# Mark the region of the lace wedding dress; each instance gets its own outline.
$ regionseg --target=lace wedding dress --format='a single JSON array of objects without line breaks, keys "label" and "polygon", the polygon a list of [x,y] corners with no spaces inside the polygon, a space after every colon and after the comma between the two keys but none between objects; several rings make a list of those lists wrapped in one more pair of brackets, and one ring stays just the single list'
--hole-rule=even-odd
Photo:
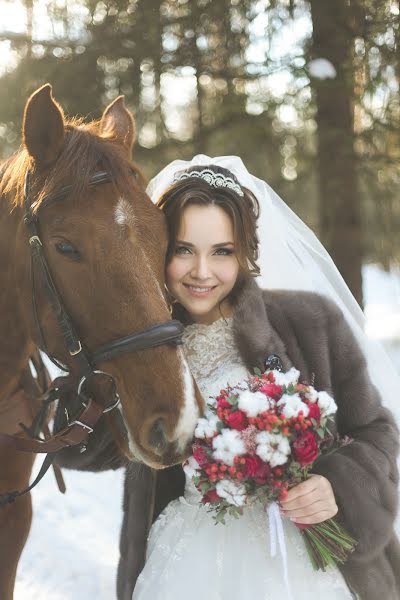
[{"label": "lace wedding dress", "polygon": [[[283,561],[279,551],[275,557],[270,555],[269,524],[267,513],[260,507],[245,507],[243,515],[238,519],[228,517],[225,525],[215,523],[206,506],[200,504],[200,495],[192,483],[187,478],[184,496],[170,503],[152,526],[149,537],[146,564],[138,579],[132,600],[279,600],[289,598],[284,579]],[[194,324],[186,327],[184,335],[185,351],[192,372],[205,399],[218,394],[219,390],[229,383],[233,384],[249,375],[235,347],[232,328],[232,319],[220,319],[209,325]],[[313,570],[299,531],[291,521],[283,518],[289,580],[293,598],[297,600],[345,600],[353,598],[340,572],[334,568],[325,572]]]}]

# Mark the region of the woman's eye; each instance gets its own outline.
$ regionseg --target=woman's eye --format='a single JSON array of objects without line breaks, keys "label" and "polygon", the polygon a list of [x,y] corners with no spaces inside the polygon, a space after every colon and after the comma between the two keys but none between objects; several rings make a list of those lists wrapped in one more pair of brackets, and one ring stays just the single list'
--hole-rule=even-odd
[{"label": "woman's eye", "polygon": [[230,248],[220,248],[216,250],[215,254],[217,255],[228,256],[233,254],[234,252],[234,250]]},{"label": "woman's eye", "polygon": [[177,246],[175,249],[175,254],[188,254],[190,253],[190,249],[188,247],[182,246]]},{"label": "woman's eye", "polygon": [[80,253],[74,246],[71,242],[67,241],[61,241],[63,242],[59,242],[55,245],[57,252],[58,252],[63,255],[73,259],[77,260],[81,258],[81,254]]}]

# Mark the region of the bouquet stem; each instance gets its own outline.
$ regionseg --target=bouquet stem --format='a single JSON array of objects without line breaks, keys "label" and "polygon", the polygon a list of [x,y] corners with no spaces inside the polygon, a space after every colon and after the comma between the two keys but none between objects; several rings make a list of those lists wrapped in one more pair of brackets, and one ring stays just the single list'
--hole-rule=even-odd
[{"label": "bouquet stem", "polygon": [[306,527],[298,525],[304,538],[305,544],[311,561],[315,570],[324,570],[330,566],[336,566],[340,563],[344,563],[348,557],[354,550],[356,543],[354,539],[348,534],[344,528],[333,519],[330,519],[322,523]]}]

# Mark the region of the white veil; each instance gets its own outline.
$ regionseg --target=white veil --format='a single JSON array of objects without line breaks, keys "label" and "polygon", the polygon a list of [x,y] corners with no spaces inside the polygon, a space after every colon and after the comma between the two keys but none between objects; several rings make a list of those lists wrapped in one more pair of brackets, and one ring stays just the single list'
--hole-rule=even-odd
[{"label": "white veil", "polygon": [[343,279],[328,253],[311,230],[305,224],[266,183],[250,174],[239,157],[232,156],[210,157],[201,154],[194,157],[191,161],[175,160],[168,165],[148,184],[147,192],[155,203],[171,184],[176,173],[191,166],[216,164],[227,169],[235,175],[242,186],[254,193],[260,203],[260,215],[258,223],[258,233],[260,244],[260,255],[259,264],[261,272],[258,282],[263,289],[283,288],[313,291],[327,296],[339,306],[356,337],[360,346],[366,357],[371,378],[381,393],[383,404],[391,410],[400,428],[400,377],[382,347],[378,342],[367,337],[365,330],[365,316]]}]

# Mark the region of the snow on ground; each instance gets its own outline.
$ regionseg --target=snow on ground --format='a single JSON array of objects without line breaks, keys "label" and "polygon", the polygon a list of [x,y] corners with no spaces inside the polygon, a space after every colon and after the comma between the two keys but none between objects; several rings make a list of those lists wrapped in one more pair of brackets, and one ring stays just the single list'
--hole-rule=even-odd
[{"label": "snow on ground", "polygon": [[[114,471],[97,474],[63,471],[68,490],[64,497],[58,491],[51,471],[32,492],[34,512],[32,529],[20,562],[17,577],[15,600],[112,600],[116,598],[115,587],[119,533],[122,515],[121,505],[122,499],[123,471]],[[400,272],[389,275],[370,265],[364,272],[364,290],[367,303],[368,332],[372,337],[381,338],[400,372]],[[40,458],[36,464],[36,470],[40,462]]]},{"label": "snow on ground", "polygon": [[[18,571],[15,595],[15,600],[111,600],[115,598],[116,567],[118,563],[118,542],[122,514],[121,505],[123,474],[122,470],[106,472],[99,474],[75,472],[63,470],[68,492],[64,495],[59,493],[52,472],[48,473],[32,493],[34,515],[32,527],[28,542],[21,559]],[[40,464],[40,457],[35,465]]]}]

